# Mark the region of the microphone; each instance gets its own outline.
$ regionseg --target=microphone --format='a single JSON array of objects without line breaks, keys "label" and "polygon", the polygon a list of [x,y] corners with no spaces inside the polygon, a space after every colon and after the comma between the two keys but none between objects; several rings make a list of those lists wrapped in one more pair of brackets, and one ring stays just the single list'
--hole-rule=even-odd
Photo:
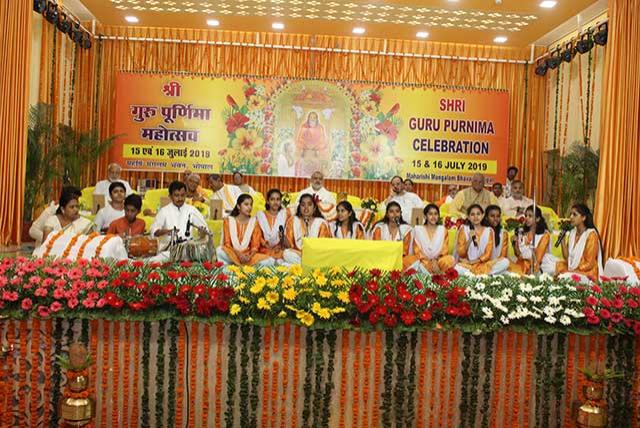
[{"label": "microphone", "polygon": [[280,244],[284,245],[284,227],[281,225],[280,224],[278,231],[279,229],[279,238]]},{"label": "microphone", "polygon": [[309,235],[309,222],[308,218],[305,217],[304,220],[305,226],[306,228],[305,237],[308,237]]},{"label": "microphone", "polygon": [[477,238],[475,234],[475,228],[473,224],[472,223],[469,227],[471,234],[472,241],[475,246],[478,247]]},{"label": "microphone", "polygon": [[190,231],[192,224],[190,220],[191,214],[189,214],[186,226],[186,229],[184,233],[185,237],[189,238],[191,234]]},{"label": "microphone", "polygon": [[402,233],[400,227],[401,226],[400,221],[400,217],[396,217],[395,220],[396,225],[398,229],[398,241],[402,241],[403,239]]},{"label": "microphone", "polygon": [[555,243],[554,247],[558,248],[565,237],[568,231],[566,229],[562,229]]}]

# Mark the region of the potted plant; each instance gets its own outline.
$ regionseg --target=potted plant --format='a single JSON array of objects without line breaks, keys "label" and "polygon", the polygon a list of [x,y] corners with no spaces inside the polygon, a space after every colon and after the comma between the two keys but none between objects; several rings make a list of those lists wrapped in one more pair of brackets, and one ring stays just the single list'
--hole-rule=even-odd
[{"label": "potted plant", "polygon": [[577,427],[603,427],[607,425],[607,407],[603,400],[604,392],[604,385],[606,381],[623,378],[623,374],[607,368],[602,370],[598,367],[593,371],[589,368],[578,369],[585,377],[586,383],[583,387],[583,391],[586,401],[578,408],[577,423]]},{"label": "potted plant", "polygon": [[60,150],[61,164],[64,175],[64,185],[73,184],[78,186],[81,182],[81,178],[84,166],[93,164],[112,144],[117,136],[111,136],[101,140],[97,129],[93,129],[84,132],[78,131],[70,126],[61,123],[58,127],[57,144]]}]

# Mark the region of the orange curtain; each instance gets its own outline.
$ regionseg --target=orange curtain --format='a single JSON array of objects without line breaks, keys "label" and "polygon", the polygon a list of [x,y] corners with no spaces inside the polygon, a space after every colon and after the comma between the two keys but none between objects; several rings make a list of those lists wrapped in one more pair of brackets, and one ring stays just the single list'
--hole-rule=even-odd
[{"label": "orange curtain", "polygon": [[0,9],[0,49],[2,56],[0,63],[0,93],[2,97],[0,104],[0,168],[0,187],[2,191],[0,195],[0,243],[5,245],[11,242],[21,242],[24,195],[27,134],[28,95],[29,89],[29,64],[31,45],[32,3],[24,0],[5,0]]},{"label": "orange curtain", "polygon": [[[99,26],[97,32],[112,39],[96,39],[91,50],[79,56],[74,104],[80,102],[79,97],[83,97],[83,105],[73,107],[74,123],[81,128],[96,124],[104,138],[114,133],[115,93],[115,78],[118,71],[174,72],[179,71],[203,75],[250,75],[264,77],[335,79],[412,84],[428,84],[501,89],[509,91],[511,100],[510,123],[510,163],[519,167],[529,193],[543,185],[542,165],[543,149],[545,79],[534,79],[533,66],[515,63],[461,60],[457,58],[492,58],[504,60],[528,60],[531,52],[529,48],[511,48],[461,44],[324,36],[155,28]],[[351,180],[330,180],[327,187],[338,192],[343,191],[362,197],[387,198],[389,183]],[[263,193],[274,185],[288,191],[307,185],[306,180],[255,176],[246,178],[249,184]],[[88,166],[82,185],[90,185],[105,175],[108,161],[106,156],[95,166]],[[443,190],[440,185],[419,184],[416,189],[425,200],[437,200]],[[163,179],[165,183],[179,175],[131,172],[124,175],[135,186],[138,179],[147,178]],[[438,55],[446,57],[442,59],[345,52],[345,50],[358,51],[399,52],[407,54]],[[178,43],[170,41],[138,40],[134,38],[200,41],[202,43]],[[283,49],[276,46],[294,46],[299,48]],[[55,93],[63,93],[64,87]]]},{"label": "orange curtain", "polygon": [[640,0],[609,0],[609,25],[608,44],[605,62],[603,104],[601,117],[602,127],[600,144],[601,154],[596,201],[596,222],[603,236],[606,257],[614,257],[632,255],[640,255],[640,83],[640,57],[637,51],[640,44]]}]

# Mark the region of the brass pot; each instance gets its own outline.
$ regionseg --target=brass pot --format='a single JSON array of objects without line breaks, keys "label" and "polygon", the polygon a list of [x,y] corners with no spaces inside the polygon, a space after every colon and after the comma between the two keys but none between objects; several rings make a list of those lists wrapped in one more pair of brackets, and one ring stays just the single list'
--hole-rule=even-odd
[{"label": "brass pot", "polygon": [[71,391],[76,392],[81,392],[87,389],[88,385],[88,378],[84,376],[80,375],[81,376],[74,376],[68,379],[68,386]]},{"label": "brass pot", "polygon": [[62,419],[68,426],[77,427],[82,427],[90,423],[94,415],[94,404],[92,398],[66,398],[61,401],[60,406],[60,412]]},{"label": "brass pot", "polygon": [[587,401],[578,409],[577,426],[583,428],[597,428],[607,426],[607,411],[606,406],[602,406],[598,403],[602,400],[604,393],[604,385],[600,383],[593,383],[585,386],[583,391]]}]

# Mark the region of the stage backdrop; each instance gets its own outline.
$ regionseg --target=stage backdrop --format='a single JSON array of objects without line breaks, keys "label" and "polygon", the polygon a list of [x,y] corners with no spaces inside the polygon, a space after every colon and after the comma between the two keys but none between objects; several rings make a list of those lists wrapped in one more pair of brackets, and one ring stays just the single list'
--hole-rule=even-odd
[{"label": "stage backdrop", "polygon": [[396,175],[422,182],[443,183],[469,181],[472,174],[482,172],[490,179],[506,176],[509,136],[509,97],[507,92],[416,87],[382,86],[312,80],[206,78],[202,77],[119,73],[117,81],[115,131],[120,136],[112,149],[111,159],[129,170],[181,172],[187,169],[200,173],[241,171],[246,174],[308,177],[316,170],[322,170],[329,178],[387,180]]}]

